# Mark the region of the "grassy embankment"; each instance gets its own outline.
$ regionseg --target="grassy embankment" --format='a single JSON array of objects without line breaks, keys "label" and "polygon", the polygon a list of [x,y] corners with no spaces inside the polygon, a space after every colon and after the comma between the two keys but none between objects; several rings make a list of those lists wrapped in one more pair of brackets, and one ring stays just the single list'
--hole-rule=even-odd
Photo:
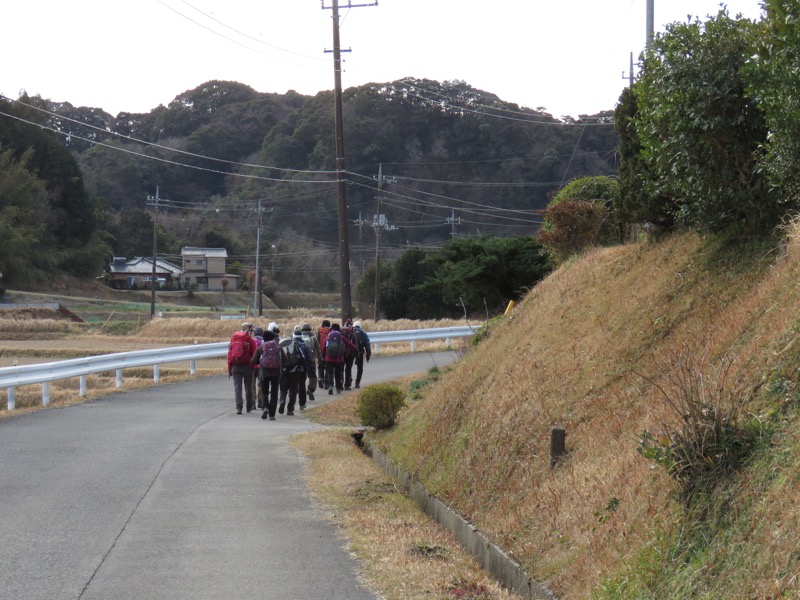
[{"label": "grassy embankment", "polygon": [[[768,243],[728,246],[687,232],[662,241],[598,250],[561,268],[541,284],[470,353],[434,383],[417,390],[424,398],[411,401],[394,430],[369,436],[371,441],[423,482],[430,491],[474,523],[560,598],[800,598],[800,501],[800,436],[798,375],[800,367],[800,226],[790,227],[787,243],[777,248]],[[554,469],[550,467],[550,431],[555,425],[566,429],[568,456]],[[318,417],[340,423],[352,422],[353,397],[348,405],[320,407]],[[356,501],[345,493],[339,496],[339,512],[360,539],[348,506]],[[440,577],[432,586],[447,598],[448,579]],[[390,556],[385,558],[387,574],[374,576],[392,581]]]}]

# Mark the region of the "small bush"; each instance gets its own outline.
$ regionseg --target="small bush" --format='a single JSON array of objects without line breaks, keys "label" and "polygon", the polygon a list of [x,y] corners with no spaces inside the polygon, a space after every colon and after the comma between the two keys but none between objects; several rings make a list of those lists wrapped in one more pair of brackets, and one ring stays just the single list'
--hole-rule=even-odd
[{"label": "small bush", "polygon": [[688,500],[700,488],[712,488],[737,470],[746,461],[762,432],[760,427],[743,423],[751,393],[741,385],[729,385],[726,378],[734,359],[725,356],[718,368],[705,370],[692,363],[687,353],[673,357],[671,371],[667,372],[666,365],[661,366],[666,373],[667,385],[663,386],[647,378],[662,394],[671,413],[677,417],[672,423],[664,422],[662,432],[655,433],[644,430],[637,451],[645,457],[667,468],[670,475],[680,484],[683,497]]},{"label": "small bush", "polygon": [[406,406],[404,392],[396,386],[384,384],[378,384],[367,388],[359,395],[356,411],[363,425],[381,429],[391,428],[395,423],[399,411]]}]

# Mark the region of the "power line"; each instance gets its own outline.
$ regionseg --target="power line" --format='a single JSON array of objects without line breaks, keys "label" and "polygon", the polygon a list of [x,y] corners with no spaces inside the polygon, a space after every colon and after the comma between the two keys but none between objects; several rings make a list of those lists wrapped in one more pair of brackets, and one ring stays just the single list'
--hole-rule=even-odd
[{"label": "power line", "polygon": [[[64,120],[109,135],[144,145],[192,157],[239,167],[276,170],[281,172],[321,175],[335,174],[337,171],[322,171],[292,169],[274,166],[242,163],[202,155],[142,140],[113,131],[95,126],[21,101],[10,98],[0,94],[0,100],[6,100],[46,114],[55,118]],[[66,135],[61,131],[42,124],[33,122],[4,113],[0,113],[30,124],[50,130],[61,135]],[[69,133],[79,139],[95,144],[106,145],[98,142]],[[284,179],[266,178],[275,181],[293,181]]]}]

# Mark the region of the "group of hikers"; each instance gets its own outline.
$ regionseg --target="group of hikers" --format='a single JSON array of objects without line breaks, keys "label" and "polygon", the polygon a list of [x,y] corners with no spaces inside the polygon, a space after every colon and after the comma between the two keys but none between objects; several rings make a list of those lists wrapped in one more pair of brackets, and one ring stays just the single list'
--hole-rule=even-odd
[{"label": "group of hikers", "polygon": [[[281,337],[277,323],[271,322],[265,329],[246,322],[231,337],[227,357],[228,377],[233,379],[236,411],[241,415],[244,408],[248,414],[256,408],[263,410],[262,419],[276,420],[276,413],[292,416],[297,405],[300,411],[305,410],[307,400],[314,401],[318,385],[332,394],[360,387],[365,361],[369,362],[371,355],[370,339],[359,321],[346,320],[343,326],[325,319],[315,333],[309,323],[294,326],[291,336]],[[355,380],[352,372],[355,365]]]}]

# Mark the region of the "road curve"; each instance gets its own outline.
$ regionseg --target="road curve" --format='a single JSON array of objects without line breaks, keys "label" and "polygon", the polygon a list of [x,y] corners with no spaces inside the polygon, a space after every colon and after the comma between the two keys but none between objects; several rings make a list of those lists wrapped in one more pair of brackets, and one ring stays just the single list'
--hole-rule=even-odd
[{"label": "road curve", "polygon": [[[356,561],[346,552],[344,539],[309,495],[302,477],[303,458],[287,443],[291,435],[320,428],[298,412],[296,417],[278,416],[278,421],[261,421],[259,413],[235,415],[231,382],[223,376],[114,394],[85,404],[40,411],[0,421],[0,565],[0,598],[32,600],[218,599],[257,598],[371,599],[375,597],[358,582]],[[376,357],[365,368],[364,385],[447,365],[456,358],[453,352]],[[331,397],[319,394],[317,403],[324,403]]]}]

